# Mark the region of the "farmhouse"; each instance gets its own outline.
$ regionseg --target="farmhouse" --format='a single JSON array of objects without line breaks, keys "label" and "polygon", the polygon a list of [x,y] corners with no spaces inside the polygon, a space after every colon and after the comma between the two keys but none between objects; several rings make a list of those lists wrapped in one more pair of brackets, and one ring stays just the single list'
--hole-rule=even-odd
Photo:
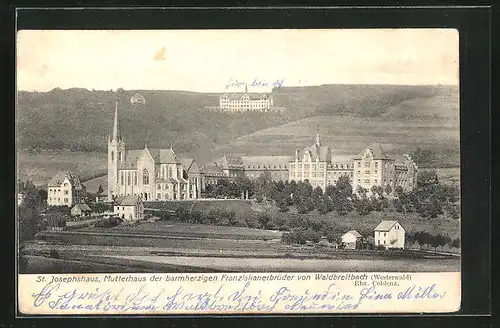
[{"label": "farmhouse", "polygon": [[139,196],[135,195],[129,195],[127,196],[122,196],[117,198],[115,202],[114,209],[114,214],[125,220],[142,220],[144,217],[144,206],[142,200]]},{"label": "farmhouse", "polygon": [[345,245],[345,249],[358,249],[362,240],[362,235],[358,232],[355,230],[351,230],[344,234],[341,239],[342,239],[342,243]]},{"label": "farmhouse", "polygon": [[68,206],[70,207],[74,204],[79,203],[83,203],[86,191],[85,186],[81,182],[78,176],[68,171],[60,171],[52,178],[48,184],[48,189],[47,204],[50,206]]},{"label": "farmhouse", "polygon": [[90,216],[90,215],[92,212],[91,208],[88,205],[84,204],[76,204],[72,207],[71,212],[71,216],[78,216],[83,217]]},{"label": "farmhouse", "polygon": [[374,230],[375,246],[383,246],[387,249],[392,248],[400,249],[404,249],[405,241],[405,231],[403,227],[396,221],[385,220],[380,222],[380,223]]}]

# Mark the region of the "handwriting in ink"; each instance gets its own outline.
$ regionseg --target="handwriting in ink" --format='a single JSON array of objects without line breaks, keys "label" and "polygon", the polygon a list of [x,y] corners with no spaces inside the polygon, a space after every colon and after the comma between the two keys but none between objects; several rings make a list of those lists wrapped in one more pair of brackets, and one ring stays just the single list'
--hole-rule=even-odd
[{"label": "handwriting in ink", "polygon": [[124,287],[117,291],[95,288],[86,292],[77,288],[65,289],[63,284],[49,282],[39,292],[32,294],[34,307],[46,307],[60,311],[85,310],[89,312],[139,312],[143,313],[155,311],[198,312],[233,312],[237,313],[252,312],[270,313],[278,309],[285,312],[324,311],[344,311],[355,310],[367,303],[394,300],[408,301],[430,299],[441,299],[445,297],[446,292],[439,292],[436,284],[425,286],[414,285],[404,289],[391,292],[379,292],[375,286],[367,287],[358,290],[358,294],[351,290],[345,291],[332,284],[326,289],[316,290],[312,288],[302,289],[283,286],[279,286],[266,296],[261,289],[251,288],[251,282],[246,282],[234,290],[235,283],[226,286],[222,284],[213,289],[200,292],[186,291],[183,285],[170,290],[149,287],[145,284],[131,288]]},{"label": "handwriting in ink", "polygon": [[228,83],[225,84],[225,89],[234,88],[241,88],[245,86],[249,86],[255,88],[263,87],[266,88],[275,88],[279,89],[283,86],[284,80],[284,78],[278,79],[274,81],[270,82],[266,80],[255,78],[250,83],[237,80],[237,79],[230,78],[228,82]]}]

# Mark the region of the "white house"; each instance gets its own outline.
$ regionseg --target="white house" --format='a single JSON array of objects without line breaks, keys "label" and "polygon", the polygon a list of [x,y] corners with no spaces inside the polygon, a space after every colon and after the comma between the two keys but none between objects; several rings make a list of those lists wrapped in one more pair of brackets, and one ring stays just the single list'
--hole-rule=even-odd
[{"label": "white house", "polygon": [[90,207],[88,205],[84,204],[75,204],[71,209],[70,214],[71,212],[71,216],[75,216],[86,217],[91,215],[92,211]]},{"label": "white house", "polygon": [[117,198],[114,207],[114,214],[125,220],[142,220],[144,217],[144,206],[141,197],[134,195],[129,195],[127,196],[122,196]]},{"label": "white house", "polygon": [[362,239],[362,235],[358,232],[355,230],[351,230],[344,234],[341,238],[342,242],[345,246],[345,249],[356,249],[361,241]]},{"label": "white house", "polygon": [[67,206],[71,207],[73,204],[82,203],[85,201],[86,188],[81,182],[78,176],[70,172],[64,171],[60,171],[48,182],[48,193],[47,204],[50,206]]},{"label": "white house", "polygon": [[397,221],[383,220],[374,230],[375,246],[383,246],[387,249],[391,248],[404,249],[405,241],[405,230]]}]

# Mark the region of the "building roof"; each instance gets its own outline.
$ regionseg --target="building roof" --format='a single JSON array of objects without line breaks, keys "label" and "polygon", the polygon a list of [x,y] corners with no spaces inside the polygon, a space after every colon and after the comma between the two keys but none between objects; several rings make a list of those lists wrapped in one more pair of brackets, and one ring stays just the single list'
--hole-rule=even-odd
[{"label": "building roof", "polygon": [[374,160],[385,159],[391,160],[389,159],[391,159],[385,152],[382,147],[378,143],[374,143],[369,146],[359,153],[354,159],[361,159],[364,155],[366,151],[368,149],[372,151],[373,157]]},{"label": "building roof", "polygon": [[137,166],[137,162],[138,160],[143,154],[144,149],[141,149],[137,150],[130,150],[126,151],[125,155],[125,159],[123,163],[118,167],[121,169],[135,169]]},{"label": "building roof", "polygon": [[92,211],[90,207],[86,204],[75,204],[72,209],[77,208],[78,208],[82,211]]},{"label": "building roof", "polygon": [[362,238],[362,235],[358,232],[355,230],[351,230],[349,231],[343,235],[350,234],[351,234],[357,238]]},{"label": "building roof", "polygon": [[189,171],[190,167],[192,166],[194,162],[194,158],[180,158],[180,161],[183,168],[186,172]]},{"label": "building roof", "polygon": [[180,160],[178,158],[175,154],[173,150],[171,148],[169,149],[148,149],[149,152],[153,158],[156,164],[181,164]]},{"label": "building roof", "polygon": [[134,206],[137,204],[141,202],[141,198],[139,196],[135,195],[130,195],[126,196],[121,196],[116,199],[115,204],[115,205],[122,206]]},{"label": "building roof", "polygon": [[244,95],[248,95],[249,99],[252,100],[260,100],[269,98],[269,94],[265,93],[227,93],[222,95],[219,97],[224,98],[226,95],[228,100],[240,100],[242,99]]},{"label": "building roof", "polygon": [[223,164],[223,168],[240,168],[244,165],[243,164],[241,156],[232,154],[224,154],[221,160],[222,164]]},{"label": "building roof", "polygon": [[331,158],[331,162],[335,164],[336,163],[340,163],[344,164],[352,162],[355,156],[351,155],[332,155]]},{"label": "building roof", "polygon": [[204,166],[202,168],[205,174],[205,176],[212,176],[210,175],[220,176],[224,175],[224,173],[222,169],[217,165],[213,164],[208,164]]},{"label": "building roof", "polygon": [[48,187],[60,186],[66,178],[68,179],[71,184],[73,188],[79,189],[84,187],[81,182],[78,176],[71,172],[67,171],[59,171],[48,183]]},{"label": "building roof", "polygon": [[304,153],[305,152],[309,151],[311,155],[311,159],[312,161],[316,161],[316,159],[319,159],[319,161],[330,161],[330,147],[328,146],[321,146],[315,143],[313,145],[304,149]]},{"label": "building roof", "polygon": [[387,231],[391,230],[392,227],[399,222],[392,220],[384,220],[379,223],[379,225],[373,230],[378,231]]},{"label": "building roof", "polygon": [[294,160],[294,156],[241,156],[242,162],[245,169],[252,168],[259,168],[257,167],[264,168],[285,169],[289,162]]}]

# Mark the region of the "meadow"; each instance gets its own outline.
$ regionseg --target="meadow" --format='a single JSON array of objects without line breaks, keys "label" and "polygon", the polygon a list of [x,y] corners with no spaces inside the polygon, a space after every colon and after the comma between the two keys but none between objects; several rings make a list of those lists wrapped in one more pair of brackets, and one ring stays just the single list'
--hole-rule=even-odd
[{"label": "meadow", "polygon": [[[70,171],[80,176],[83,181],[107,174],[107,154],[98,152],[84,152],[63,150],[59,151],[48,150],[35,152],[34,151],[18,150],[17,155],[18,178],[24,181],[28,180],[32,180],[35,185],[45,187],[48,181],[59,171]],[[95,192],[95,190],[90,189],[91,192]]]}]

